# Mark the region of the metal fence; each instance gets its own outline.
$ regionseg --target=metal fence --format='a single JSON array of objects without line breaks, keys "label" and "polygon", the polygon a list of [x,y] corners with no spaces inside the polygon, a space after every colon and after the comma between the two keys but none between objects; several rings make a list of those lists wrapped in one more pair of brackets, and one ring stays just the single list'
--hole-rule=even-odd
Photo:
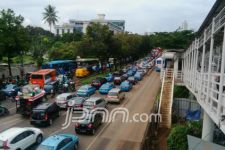
[{"label": "metal fence", "polygon": [[[184,98],[174,98],[173,105],[173,115],[175,115],[182,118],[185,118],[186,114],[188,110],[193,111],[200,109],[201,109],[201,108],[197,101]],[[201,114],[201,118],[202,120],[202,116]]]}]

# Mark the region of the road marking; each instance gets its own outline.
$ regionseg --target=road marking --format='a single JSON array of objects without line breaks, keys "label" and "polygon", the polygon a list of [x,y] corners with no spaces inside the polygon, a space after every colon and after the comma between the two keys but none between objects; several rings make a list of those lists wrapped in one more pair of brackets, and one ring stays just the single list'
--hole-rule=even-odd
[{"label": "road marking", "polygon": [[102,133],[106,128],[107,127],[111,124],[109,123],[107,123],[96,136],[94,139],[89,145],[86,149],[87,150],[89,150],[91,147]]}]

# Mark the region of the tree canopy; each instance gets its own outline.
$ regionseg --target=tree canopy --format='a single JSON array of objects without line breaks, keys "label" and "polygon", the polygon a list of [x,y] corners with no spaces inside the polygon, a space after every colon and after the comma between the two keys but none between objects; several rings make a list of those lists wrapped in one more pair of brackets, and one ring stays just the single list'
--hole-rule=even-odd
[{"label": "tree canopy", "polygon": [[29,44],[30,40],[26,29],[22,26],[24,19],[21,15],[16,16],[13,10],[10,9],[0,11],[0,49],[2,54],[8,58],[9,74],[12,75],[11,68],[11,58],[16,55],[22,54],[23,52],[28,50],[30,45]]}]

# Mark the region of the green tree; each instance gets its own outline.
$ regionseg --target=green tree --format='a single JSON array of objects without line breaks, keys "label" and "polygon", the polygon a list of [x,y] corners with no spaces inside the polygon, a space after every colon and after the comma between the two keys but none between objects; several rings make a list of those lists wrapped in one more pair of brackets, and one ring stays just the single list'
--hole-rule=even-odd
[{"label": "green tree", "polygon": [[8,65],[9,73],[10,77],[12,75],[11,68],[11,59],[13,56],[20,55],[22,56],[24,52],[28,50],[30,45],[29,39],[27,31],[22,25],[24,19],[21,15],[17,16],[15,14],[13,10],[9,9],[5,10],[3,9],[0,13],[0,47],[2,54],[8,58]]},{"label": "green tree", "polygon": [[52,25],[56,25],[55,24],[58,20],[57,12],[55,7],[50,5],[48,5],[48,6],[44,8],[43,16],[43,20],[48,23],[48,24],[50,28],[50,32],[51,30]]},{"label": "green tree", "polygon": [[182,125],[175,125],[172,129],[168,138],[168,142],[167,140],[168,146],[168,150],[187,150],[188,148],[187,135],[191,135],[200,138],[201,136],[202,123],[200,122],[194,121],[192,122],[187,122],[186,124]]},{"label": "green tree", "polygon": [[68,59],[70,59],[75,60],[77,56],[78,48],[78,43],[76,42],[64,43],[60,42],[56,42],[49,52],[49,58],[53,60]]},{"label": "green tree", "polygon": [[39,68],[41,67],[44,61],[44,57],[48,52],[49,47],[50,49],[51,44],[49,38],[49,37],[42,35],[38,35],[40,36],[33,37],[32,40],[32,46],[30,51],[34,60],[35,60],[38,67]]}]

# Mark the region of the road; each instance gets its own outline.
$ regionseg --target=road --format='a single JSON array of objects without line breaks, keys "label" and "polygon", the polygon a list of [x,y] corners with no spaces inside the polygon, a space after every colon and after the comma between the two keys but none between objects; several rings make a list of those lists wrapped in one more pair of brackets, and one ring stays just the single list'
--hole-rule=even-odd
[{"label": "road", "polygon": [[[143,80],[133,87],[133,88],[130,92],[126,93],[126,99],[120,104],[110,104],[108,108],[110,113],[114,108],[122,107],[127,108],[129,112],[128,122],[122,122],[122,115],[116,116],[113,122],[104,123],[99,127],[94,136],[88,135],[83,134],[78,136],[80,140],[79,144],[79,150],[104,150],[108,149],[113,150],[136,150],[140,149],[141,144],[146,129],[149,121],[141,122],[134,122],[133,115],[137,113],[145,113],[150,114],[152,108],[160,87],[160,83],[159,74],[153,71],[149,76],[146,76]],[[28,119],[21,117],[21,115],[15,113],[15,104],[6,100],[2,105],[3,105],[10,109],[10,115],[5,117],[0,118],[0,131],[15,126],[20,127],[24,127],[31,126]],[[48,127],[41,127],[44,133],[44,137],[60,133],[74,133],[74,123],[71,123],[69,127],[63,130],[62,125],[65,121],[66,115],[66,111],[62,111],[60,117],[54,121],[52,126]],[[93,96],[99,96],[98,93]],[[35,149],[35,145],[34,147],[29,149]],[[49,100],[52,101],[53,99]]]}]

